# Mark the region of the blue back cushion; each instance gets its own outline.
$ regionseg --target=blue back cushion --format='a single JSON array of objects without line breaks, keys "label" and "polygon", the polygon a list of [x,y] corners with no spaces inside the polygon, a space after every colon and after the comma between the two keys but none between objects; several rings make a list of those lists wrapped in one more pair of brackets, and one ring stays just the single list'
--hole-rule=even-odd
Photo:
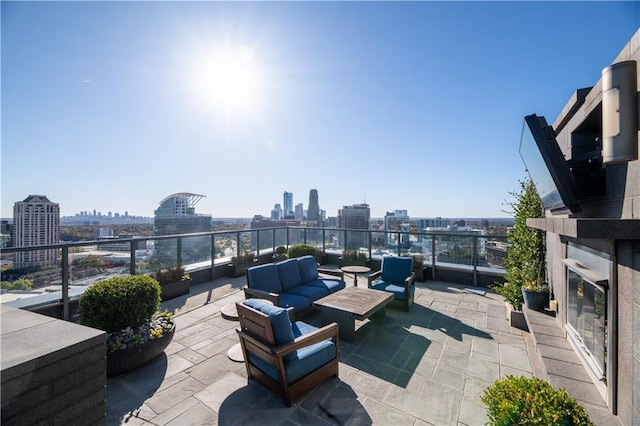
[{"label": "blue back cushion", "polygon": [[278,293],[278,294],[282,292],[282,288],[278,272],[278,267],[274,264],[267,264],[249,268],[247,271],[248,285],[250,288],[269,292]]},{"label": "blue back cushion", "polygon": [[316,261],[314,257],[309,255],[297,259],[301,277],[302,283],[307,283],[316,280],[318,277],[318,272],[317,265]]},{"label": "blue back cushion", "polygon": [[412,263],[413,259],[409,257],[383,257],[381,279],[386,282],[402,283],[405,279],[411,275],[412,271]]},{"label": "blue back cushion", "polygon": [[249,299],[242,302],[246,305],[268,316],[271,323],[274,336],[275,344],[279,346],[288,343],[293,342],[294,338],[292,327],[288,313],[286,309],[265,303],[259,299]]},{"label": "blue back cushion", "polygon": [[280,278],[280,282],[284,291],[301,284],[302,282],[298,265],[297,259],[290,259],[277,263],[277,267]]}]

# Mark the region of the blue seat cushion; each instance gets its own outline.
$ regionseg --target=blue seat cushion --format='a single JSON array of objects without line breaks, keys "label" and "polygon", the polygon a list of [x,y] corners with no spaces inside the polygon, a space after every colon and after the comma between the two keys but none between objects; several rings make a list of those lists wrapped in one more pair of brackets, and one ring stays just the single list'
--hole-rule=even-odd
[{"label": "blue seat cushion", "polygon": [[285,344],[293,342],[294,336],[290,319],[287,310],[281,307],[275,306],[264,302],[259,299],[249,299],[242,302],[246,305],[268,316],[270,321],[274,337],[275,344],[279,346]]},{"label": "blue seat cushion", "polygon": [[407,277],[409,277],[412,273],[412,258],[408,257],[383,257],[381,268],[381,280],[383,281],[397,283],[403,283]]},{"label": "blue seat cushion", "polygon": [[274,264],[266,264],[263,265],[252,267],[247,270],[247,279],[249,288],[275,293],[282,293],[282,288],[277,266]]},{"label": "blue seat cushion", "polygon": [[[330,339],[302,348],[289,355],[293,355],[291,358],[285,357],[285,370],[288,383],[293,383],[307,374],[319,368],[336,357],[336,347],[332,340]],[[274,380],[279,382],[279,378],[277,368],[249,352],[249,362],[254,365]],[[296,322],[293,326],[293,331],[296,338],[318,329],[304,322]]]},{"label": "blue seat cushion", "polygon": [[311,307],[312,301],[308,298],[303,296],[287,293],[280,293],[280,306],[286,308],[293,307],[296,312],[300,312]]},{"label": "blue seat cushion", "polygon": [[345,282],[339,279],[333,279],[319,278],[309,282],[305,282],[304,285],[309,286],[319,287],[328,290],[329,294],[334,293],[337,291],[345,288]]},{"label": "blue seat cushion", "polygon": [[313,256],[307,255],[309,256],[304,256],[297,259],[301,277],[302,283],[307,283],[316,280],[318,277],[318,272],[316,260]]},{"label": "blue seat cushion", "polygon": [[313,301],[314,301],[328,295],[329,293],[328,289],[320,287],[303,284],[293,287],[286,291],[286,294],[291,294],[305,297]]},{"label": "blue seat cushion", "polygon": [[[375,281],[371,287],[372,289],[390,292],[394,294],[394,300],[405,300],[405,290],[404,285],[399,285],[395,283],[391,283],[383,281]],[[409,288],[410,294],[414,294],[415,289],[415,285],[410,285]]]},{"label": "blue seat cushion", "polygon": [[287,291],[293,287],[300,285],[302,282],[299,269],[297,259],[289,259],[284,261],[277,263],[278,272],[280,277],[280,281],[283,291]]}]

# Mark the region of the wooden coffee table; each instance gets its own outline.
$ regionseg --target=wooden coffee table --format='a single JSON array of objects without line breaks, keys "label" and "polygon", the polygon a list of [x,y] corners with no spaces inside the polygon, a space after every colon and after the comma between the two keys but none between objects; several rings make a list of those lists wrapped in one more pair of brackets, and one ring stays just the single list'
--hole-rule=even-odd
[{"label": "wooden coffee table", "polygon": [[333,322],[338,323],[340,337],[348,341],[353,341],[355,337],[355,320],[363,320],[369,318],[374,314],[385,315],[385,306],[392,301],[394,297],[392,293],[390,293],[366,288],[348,287],[344,289],[315,301],[313,305],[321,312],[323,325]]}]

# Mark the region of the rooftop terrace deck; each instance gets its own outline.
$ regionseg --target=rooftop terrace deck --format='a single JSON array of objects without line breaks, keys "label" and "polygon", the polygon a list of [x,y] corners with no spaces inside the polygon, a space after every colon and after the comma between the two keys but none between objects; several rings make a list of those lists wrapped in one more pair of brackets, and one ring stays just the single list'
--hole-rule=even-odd
[{"label": "rooftop terrace deck", "polygon": [[[220,309],[243,298],[244,278],[219,280],[194,287],[189,296],[165,302],[163,306],[176,311],[177,331],[165,354],[148,365],[129,373],[109,379],[107,386],[107,423],[111,425],[260,424],[307,425],[311,424],[480,425],[488,421],[480,396],[493,381],[507,374],[521,375],[546,374],[527,334],[508,325],[504,303],[499,295],[489,292],[485,296],[466,292],[462,286],[439,282],[417,283],[415,302],[409,313],[388,307],[386,317],[358,323],[359,328],[354,343],[340,341],[340,378],[331,379],[287,408],[279,396],[256,383],[248,382],[244,364],[231,361],[227,356],[228,349],[237,343],[236,322],[223,319]],[[319,326],[320,316],[315,313],[303,319]],[[590,413],[602,414],[601,406],[586,406]]]}]

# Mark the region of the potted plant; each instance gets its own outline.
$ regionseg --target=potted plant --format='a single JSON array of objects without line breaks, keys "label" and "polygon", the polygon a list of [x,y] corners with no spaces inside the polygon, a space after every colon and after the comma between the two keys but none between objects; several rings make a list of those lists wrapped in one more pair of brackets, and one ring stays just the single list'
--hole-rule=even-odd
[{"label": "potted plant", "polygon": [[229,276],[235,278],[242,277],[245,273],[246,269],[255,265],[257,261],[254,252],[248,250],[237,256],[233,256],[231,259],[231,263],[229,266]]},{"label": "potted plant", "polygon": [[[515,221],[513,229],[508,236],[509,245],[505,262],[505,285],[496,284],[492,288],[504,297],[505,301],[514,307],[510,311],[510,322],[516,317],[517,322],[524,319],[522,314],[515,314],[511,312],[520,312],[524,299],[521,288],[535,276],[544,281],[545,248],[543,231],[526,226],[526,218],[538,218],[543,217],[544,209],[533,183],[529,178],[519,182],[521,191],[509,193],[515,198],[509,205],[513,211],[507,212],[513,214]],[[511,323],[514,327],[522,328],[517,324]]]},{"label": "potted plant", "polygon": [[540,279],[537,279],[526,282],[522,287],[522,292],[525,305],[530,309],[541,311],[546,308],[549,297],[549,286]]},{"label": "potted plant", "polygon": [[153,277],[146,275],[136,275],[132,276],[115,277],[95,283],[87,288],[79,300],[80,322],[84,325],[103,330],[108,333],[107,348],[107,375],[120,374],[138,367],[159,356],[171,341],[175,331],[174,315],[168,311],[160,312],[158,309],[160,305],[160,285]]},{"label": "potted plant", "polygon": [[411,256],[413,260],[413,270],[415,274],[415,281],[420,282],[425,282],[424,261],[424,256],[415,254]]},{"label": "potted plant", "polygon": [[296,258],[305,256],[310,255],[315,257],[318,262],[317,254],[317,250],[314,246],[307,244],[295,244],[290,246],[287,252],[287,258]]},{"label": "potted plant", "polygon": [[481,401],[486,405],[490,425],[513,425],[517,424],[528,425],[593,425],[588,415],[582,406],[563,389],[555,390],[548,382],[535,377],[528,377],[507,375],[506,377],[495,382],[485,390],[481,397]]},{"label": "potted plant", "polygon": [[283,260],[287,259],[287,249],[285,246],[279,245],[281,246],[276,247],[275,252],[272,259],[277,262]]},{"label": "potted plant", "polygon": [[366,253],[362,253],[357,250],[344,250],[341,257],[339,259],[339,266],[352,266],[350,265],[359,266],[366,266],[368,261]]},{"label": "potted plant", "polygon": [[183,267],[177,267],[155,272],[152,277],[156,279],[160,285],[161,289],[161,301],[165,301],[189,293],[191,281],[190,275],[186,273]]}]

